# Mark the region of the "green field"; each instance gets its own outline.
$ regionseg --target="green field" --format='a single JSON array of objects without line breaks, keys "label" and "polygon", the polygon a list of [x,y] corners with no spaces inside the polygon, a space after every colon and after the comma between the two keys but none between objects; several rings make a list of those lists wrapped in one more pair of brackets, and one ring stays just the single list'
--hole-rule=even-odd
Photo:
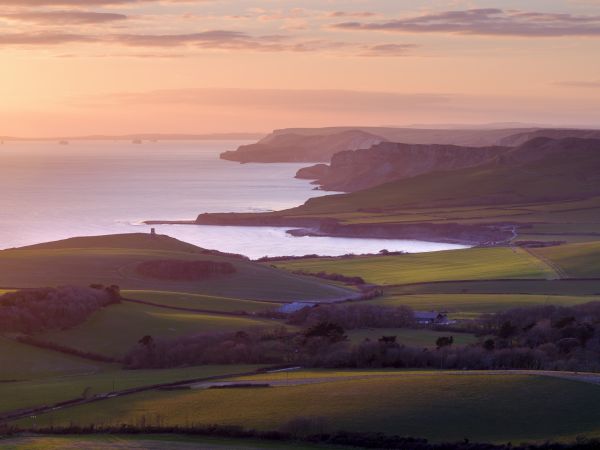
[{"label": "green field", "polygon": [[[433,440],[461,440],[466,437],[480,441],[509,441],[558,439],[582,434],[595,435],[600,431],[600,390],[595,385],[546,377],[519,375],[450,374],[435,372],[401,372],[389,372],[388,376],[330,377],[322,382],[318,380],[263,389],[196,390],[171,392],[150,392],[81,406],[40,416],[36,419],[38,424],[104,424],[139,423],[145,417],[146,423],[179,424],[234,424],[261,429],[276,429],[292,419],[299,417],[323,417],[329,430],[379,431],[401,435],[426,436]],[[30,419],[21,421],[21,425],[30,424]]]},{"label": "green field", "polygon": [[420,283],[389,287],[385,289],[386,293],[392,293],[396,295],[409,294],[454,294],[458,293],[465,294],[506,294],[584,296],[600,295],[600,286],[597,280],[590,279],[586,280],[560,279],[562,280],[478,280],[472,281]]},{"label": "green field", "polygon": [[325,272],[342,274],[348,276],[361,276],[368,282],[383,285],[390,285],[436,281],[527,278],[547,279],[557,277],[552,269],[535,257],[520,249],[500,248],[477,248],[462,250],[388,256],[304,259],[276,262],[276,266],[290,271]]},{"label": "green field", "polygon": [[549,295],[515,294],[402,294],[402,289],[390,288],[385,290],[385,296],[374,300],[368,304],[373,304],[392,307],[403,305],[418,311],[443,311],[451,313],[451,317],[468,317],[486,313],[494,313],[508,309],[544,305],[555,305],[570,306],[600,300],[600,296],[571,296]]},{"label": "green field", "polygon": [[532,250],[533,253],[549,261],[557,266],[567,277],[578,278],[600,278],[600,241],[574,244]]},{"label": "green field", "polygon": [[[77,239],[23,249],[0,251],[0,287],[32,287],[66,285],[86,286],[92,283],[117,284],[123,289],[140,290],[174,291],[232,298],[281,301],[329,299],[347,296],[348,290],[314,278],[297,276],[276,270],[268,266],[228,256],[203,254],[201,249],[167,237],[134,234]],[[235,274],[197,282],[166,281],[141,277],[135,270],[138,263],[145,261],[162,259],[227,261],[234,265],[237,270]],[[74,244],[87,247],[72,247]],[[114,247],[110,247],[115,239]]]},{"label": "green field", "polygon": [[275,309],[281,305],[280,303],[270,302],[265,302],[196,294],[181,292],[151,291],[149,290],[125,290],[121,292],[124,298],[140,300],[173,307],[197,309],[218,312],[257,312]]},{"label": "green field", "polygon": [[204,366],[189,368],[154,370],[120,370],[114,366],[97,373],[80,374],[76,376],[59,376],[33,380],[4,383],[0,383],[0,413],[26,408],[47,405],[62,401],[79,398],[87,388],[91,388],[88,394],[92,395],[160,383],[164,383],[229,374],[243,373],[256,370],[259,366],[229,365],[223,366]]},{"label": "green field", "polygon": [[[246,439],[235,439],[207,438],[192,436],[183,436],[171,434],[159,435],[105,435],[99,434],[90,436],[44,436],[30,435],[0,439],[0,446],[6,450],[87,450],[91,449],[98,450],[131,449],[161,450],[166,448],[176,450],[208,449],[215,450],[219,449],[228,450],[281,449],[282,441],[273,441]],[[286,449],[301,450],[312,450],[332,448],[290,441],[284,443]]]},{"label": "green field", "polygon": [[64,354],[19,343],[0,336],[0,385],[9,380],[26,380],[54,376],[71,376],[96,372],[112,366]]},{"label": "green field", "polygon": [[81,350],[112,356],[122,356],[128,351],[144,336],[171,338],[184,335],[213,332],[236,331],[261,327],[275,327],[280,323],[269,320],[249,317],[194,313],[171,310],[140,304],[124,303],[105,308],[95,313],[86,322],[68,330],[54,331],[35,335],[36,338],[49,341]]},{"label": "green field", "polygon": [[476,342],[476,338],[471,334],[451,332],[436,331],[425,329],[387,328],[366,328],[353,330],[346,332],[350,341],[356,344],[368,339],[375,341],[383,336],[396,336],[398,344],[403,344],[407,346],[435,348],[437,338],[444,336],[454,336],[454,345],[463,345]]}]

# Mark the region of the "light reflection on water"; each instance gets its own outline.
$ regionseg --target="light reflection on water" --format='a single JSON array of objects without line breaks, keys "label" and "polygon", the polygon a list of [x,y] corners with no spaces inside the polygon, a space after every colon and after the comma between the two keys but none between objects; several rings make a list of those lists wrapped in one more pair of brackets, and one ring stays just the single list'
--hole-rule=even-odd
[{"label": "light reflection on water", "polygon": [[[295,172],[307,164],[240,164],[219,160],[218,153],[236,148],[241,141],[162,142],[137,145],[127,142],[89,142],[73,142],[67,146],[44,142],[8,142],[0,146],[0,248],[9,248],[77,236],[146,231],[150,228],[138,223],[148,219],[192,219],[202,212],[239,212],[275,210],[297,206],[310,197],[327,194],[313,189],[307,181],[293,179]],[[244,254],[250,257],[311,254],[338,255],[348,253],[372,253],[381,250],[418,252],[455,248],[459,246],[414,241],[312,237],[295,238],[286,234],[285,229],[267,227],[159,226],[157,231],[207,248]]]}]

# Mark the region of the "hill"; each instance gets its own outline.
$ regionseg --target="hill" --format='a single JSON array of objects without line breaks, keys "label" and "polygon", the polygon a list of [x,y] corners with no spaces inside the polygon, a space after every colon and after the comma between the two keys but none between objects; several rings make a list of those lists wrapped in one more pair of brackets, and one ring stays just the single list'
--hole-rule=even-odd
[{"label": "hill", "polygon": [[[293,301],[301,299],[331,299],[349,295],[350,291],[315,279],[292,275],[250,261],[244,258],[203,249],[166,236],[143,234],[129,234],[76,238],[18,249],[0,251],[0,287],[17,287],[21,288],[66,285],[86,286],[95,283],[119,285],[122,289],[188,293],[240,299],[282,301]],[[229,262],[235,269],[234,273],[200,281],[168,280],[146,277],[139,274],[136,269],[141,262],[158,260],[199,261]]]},{"label": "hill", "polygon": [[385,140],[379,136],[359,130],[348,130],[330,134],[305,135],[290,133],[272,135],[254,144],[240,146],[236,151],[225,152],[220,155],[222,159],[241,162],[305,162],[328,161],[335,153],[346,150],[365,149]]},{"label": "hill", "polygon": [[237,150],[223,153],[221,157],[228,160],[243,162],[328,162],[335,153],[349,150],[366,149],[383,141],[398,143],[429,145],[437,144],[476,147],[501,146],[518,146],[536,137],[546,137],[557,139],[570,137],[585,138],[600,138],[600,130],[520,128],[515,127],[480,129],[475,128],[459,129],[454,128],[446,129],[375,127],[328,127],[324,128],[293,128],[276,130],[254,144],[240,146]]},{"label": "hill", "polygon": [[288,231],[294,235],[304,235],[412,239],[470,244],[496,245],[518,239],[524,245],[551,245],[565,241],[577,242],[600,239],[600,140],[572,138],[553,140],[545,138],[538,138],[505,152],[488,163],[475,167],[427,173],[394,181],[356,192],[313,198],[299,207],[270,213],[218,214],[200,214],[195,223],[214,225],[279,226],[299,229]]}]

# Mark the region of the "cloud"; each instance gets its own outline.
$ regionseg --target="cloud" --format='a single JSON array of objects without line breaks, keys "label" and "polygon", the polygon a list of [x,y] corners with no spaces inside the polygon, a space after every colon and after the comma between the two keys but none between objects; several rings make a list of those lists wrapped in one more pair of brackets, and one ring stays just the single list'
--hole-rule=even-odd
[{"label": "cloud", "polygon": [[488,8],[486,9],[474,9],[459,11],[448,11],[435,14],[428,14],[402,19],[379,22],[349,22],[334,24],[332,28],[344,30],[366,30],[411,33],[446,33],[466,35],[532,37],[594,36],[600,36],[600,16],[576,16],[569,14],[543,13]]},{"label": "cloud", "polygon": [[88,36],[79,34],[42,32],[44,33],[23,33],[1,34],[0,37],[0,46],[16,45],[23,46],[57,45],[69,43],[94,42],[98,40],[92,36]]},{"label": "cloud", "polygon": [[400,44],[390,43],[370,44],[332,41],[324,39],[306,40],[298,39],[292,36],[278,35],[253,36],[245,32],[228,30],[210,30],[204,32],[181,34],[107,34],[89,35],[70,33],[62,33],[44,32],[0,34],[0,46],[53,46],[71,43],[106,43],[126,48],[131,47],[162,49],[169,49],[180,48],[187,49],[249,51],[260,52],[329,53],[341,56],[395,57],[404,56],[411,50],[418,47],[413,44]]},{"label": "cloud", "polygon": [[405,56],[412,50],[419,47],[414,44],[378,44],[365,47],[364,51],[360,53],[361,56],[380,57],[388,57]]},{"label": "cloud", "polygon": [[82,24],[89,24],[104,23],[128,19],[126,15],[113,13],[104,13],[81,11],[45,11],[43,12],[26,12],[7,14],[0,14],[0,18],[43,24],[63,25]]},{"label": "cloud", "polygon": [[334,11],[327,13],[327,17],[335,18],[344,17],[372,17],[377,15],[376,13],[367,11],[358,11],[354,12],[342,11]]},{"label": "cloud", "polygon": [[[125,5],[145,3],[155,2],[178,3],[190,3],[190,0],[0,0],[0,5],[3,6],[25,7],[42,6],[68,6],[85,7],[94,6],[117,5]],[[208,0],[195,0],[203,2]]]}]

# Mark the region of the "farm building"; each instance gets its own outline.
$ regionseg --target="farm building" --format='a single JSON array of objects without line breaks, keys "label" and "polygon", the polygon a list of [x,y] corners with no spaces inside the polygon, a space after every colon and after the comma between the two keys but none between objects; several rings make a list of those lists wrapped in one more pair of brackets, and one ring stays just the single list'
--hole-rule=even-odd
[{"label": "farm building", "polygon": [[431,311],[415,311],[414,315],[415,319],[419,324],[439,325],[446,325],[450,323],[448,318],[447,313],[443,312]]}]

